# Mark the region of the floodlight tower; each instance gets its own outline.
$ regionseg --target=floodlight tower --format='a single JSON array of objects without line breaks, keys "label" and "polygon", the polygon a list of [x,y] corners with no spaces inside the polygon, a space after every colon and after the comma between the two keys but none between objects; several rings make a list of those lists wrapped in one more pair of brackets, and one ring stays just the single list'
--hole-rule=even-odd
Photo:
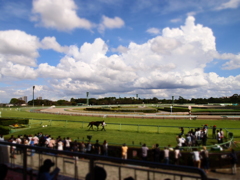
[{"label": "floodlight tower", "polygon": [[33,86],[33,108],[34,106],[34,92],[35,86]]}]

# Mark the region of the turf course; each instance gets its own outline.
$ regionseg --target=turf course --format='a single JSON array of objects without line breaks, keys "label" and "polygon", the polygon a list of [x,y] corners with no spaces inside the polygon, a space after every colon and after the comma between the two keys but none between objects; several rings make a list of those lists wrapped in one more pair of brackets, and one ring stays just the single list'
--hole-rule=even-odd
[{"label": "turf course", "polygon": [[[209,127],[215,125],[219,128],[227,128],[231,132],[233,132],[236,140],[240,141],[240,129],[230,129],[233,128],[240,128],[240,121],[230,120],[186,120],[177,119],[173,120],[169,119],[143,119],[121,118],[116,118],[88,117],[78,116],[60,115],[48,114],[30,113],[28,108],[23,108],[19,111],[13,108],[0,109],[2,117],[17,117],[37,119],[39,120],[31,120],[31,128],[10,134],[16,136],[22,134],[34,134],[42,131],[45,134],[49,134],[56,138],[57,136],[68,137],[81,141],[87,141],[87,135],[92,135],[92,141],[93,143],[98,139],[100,143],[106,140],[111,144],[120,145],[124,143],[130,146],[141,146],[140,144],[146,143],[150,147],[154,144],[159,143],[161,147],[169,145],[176,146],[176,135],[180,133],[179,127],[185,127],[185,134],[192,128],[202,127],[203,124],[208,124]],[[104,120],[107,124],[106,131],[98,131],[88,130],[87,125],[89,121],[101,121]],[[216,139],[208,139],[208,146],[216,143]],[[11,135],[4,135],[6,140]],[[211,137],[211,129],[209,129],[209,137]],[[46,127],[42,127],[42,125],[49,125]]]}]

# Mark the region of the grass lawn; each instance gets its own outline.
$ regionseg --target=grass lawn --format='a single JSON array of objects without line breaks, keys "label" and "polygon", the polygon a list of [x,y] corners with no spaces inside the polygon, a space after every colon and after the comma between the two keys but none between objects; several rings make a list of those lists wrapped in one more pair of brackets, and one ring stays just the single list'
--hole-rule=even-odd
[{"label": "grass lawn", "polygon": [[[39,120],[32,120],[29,122],[36,123],[31,125],[32,128],[10,134],[16,136],[20,134],[34,134],[42,131],[45,134],[49,134],[55,137],[59,136],[64,137],[69,137],[72,139],[76,139],[80,141],[87,141],[87,135],[92,135],[92,142],[94,142],[98,139],[102,143],[105,139],[111,144],[120,145],[124,143],[128,145],[140,146],[140,144],[146,143],[150,147],[154,144],[158,143],[162,147],[171,144],[173,147],[177,145],[175,138],[178,133],[180,133],[179,127],[185,127],[185,134],[192,128],[200,127],[204,124],[208,124],[209,127],[215,125],[219,128],[227,128],[231,132],[233,132],[237,141],[240,141],[240,121],[228,120],[185,120],[177,119],[173,120],[169,119],[144,119],[122,118],[114,118],[88,117],[80,116],[58,115],[50,114],[30,113],[27,108],[24,108],[20,111],[16,111],[13,107],[12,110],[0,109],[2,113],[2,117],[18,117],[35,119]],[[87,126],[89,121],[102,121],[103,119],[107,123],[106,130],[108,131],[98,131],[88,130]],[[208,139],[208,146],[216,143],[216,139]],[[43,125],[49,125],[43,128],[40,124],[41,121]],[[211,137],[211,129],[209,129],[209,137]],[[5,135],[6,140],[10,135]],[[232,128],[239,128],[239,129],[230,129]],[[47,120],[53,120],[51,122]],[[56,121],[61,120],[63,121]],[[130,125],[123,125],[128,124]]]}]

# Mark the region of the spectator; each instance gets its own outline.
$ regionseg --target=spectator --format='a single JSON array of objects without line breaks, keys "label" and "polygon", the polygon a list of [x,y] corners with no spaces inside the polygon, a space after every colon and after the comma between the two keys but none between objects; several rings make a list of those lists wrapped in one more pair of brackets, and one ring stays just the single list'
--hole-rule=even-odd
[{"label": "spectator", "polygon": [[192,154],[193,154],[193,158],[194,166],[199,167],[197,168],[201,168],[201,164],[200,153],[197,149],[198,148],[194,148]]},{"label": "spectator", "polygon": [[[16,154],[15,156],[16,152],[16,146],[12,146],[11,149],[11,156],[12,158],[16,158]],[[16,144],[16,138],[13,138],[12,143],[15,144]]]},{"label": "spectator", "polygon": [[203,151],[201,153],[203,164],[203,168],[207,174],[209,171],[209,153],[206,147],[207,146],[203,146]]},{"label": "spectator", "polygon": [[122,159],[127,159],[127,154],[128,148],[125,143],[122,145]]},{"label": "spectator", "polygon": [[[18,135],[18,138],[16,140],[16,144],[22,144],[22,138],[21,140],[20,135]],[[22,152],[21,148],[18,147],[16,148],[17,154],[21,154]]]},{"label": "spectator", "polygon": [[92,145],[90,141],[89,141],[87,145],[86,151],[88,152],[86,153],[91,153],[92,147]]},{"label": "spectator", "polygon": [[44,163],[41,167],[40,165],[39,172],[37,178],[37,180],[52,180],[56,179],[60,170],[57,166],[54,170],[54,171],[50,173],[50,171],[51,167],[55,165],[55,163],[53,163],[50,159],[46,159],[44,162]]},{"label": "spectator", "polygon": [[85,153],[86,149],[85,147],[86,147],[83,141],[82,142],[81,144],[80,142],[80,151],[81,153]]},{"label": "spectator", "polygon": [[66,146],[65,144],[65,146],[67,151],[70,151],[70,146],[71,140],[68,136],[65,141]]},{"label": "spectator", "polygon": [[179,147],[177,146],[174,151],[174,163],[175,165],[179,165],[179,160],[181,156],[181,153]]},{"label": "spectator", "polygon": [[168,147],[169,151],[174,151],[174,150],[169,143]]},{"label": "spectator", "polygon": [[[34,138],[31,138],[29,145],[31,146],[35,146],[34,142]],[[35,149],[31,149],[31,156],[33,156],[35,151]]]},{"label": "spectator", "polygon": [[4,141],[4,136],[0,134],[0,141]]},{"label": "spectator", "polygon": [[178,146],[180,150],[182,146],[184,142],[184,141],[181,136],[177,136],[176,138],[177,142],[177,146]]},{"label": "spectator", "polygon": [[219,145],[221,142],[221,134],[219,130],[217,130],[217,139]]},{"label": "spectator", "polygon": [[192,146],[192,139],[190,134],[189,132],[186,138],[186,145],[188,146]]},{"label": "spectator", "polygon": [[51,138],[51,139],[48,144],[48,148],[53,149],[54,149],[55,145],[56,147],[56,142],[54,138]]},{"label": "spectator", "polygon": [[207,135],[203,130],[202,139],[202,145],[205,146],[206,146],[207,139]]},{"label": "spectator", "polygon": [[106,156],[108,156],[108,144],[106,140],[104,140],[102,147],[103,151],[103,155]]},{"label": "spectator", "polygon": [[58,138],[57,149],[57,150],[62,151],[63,149],[63,143],[61,139],[62,138]]},{"label": "spectator", "polygon": [[179,135],[179,136],[183,136],[184,134],[184,128],[182,127],[180,127],[180,131],[181,131]]},{"label": "spectator", "polygon": [[153,150],[154,162],[159,162],[160,160],[160,151],[159,144],[156,144]]},{"label": "spectator", "polygon": [[220,138],[220,143],[223,143],[224,135],[224,133],[221,127],[219,131],[220,132],[220,136],[221,140]]},{"label": "spectator", "polygon": [[[76,140],[75,140],[73,144],[72,151],[74,152],[78,152],[79,150],[79,145]],[[78,160],[78,157],[76,156],[72,157],[76,160]]]},{"label": "spectator", "polygon": [[216,126],[215,124],[212,128],[212,138],[216,139]]},{"label": "spectator", "polygon": [[165,164],[169,164],[169,152],[170,152],[168,148],[166,147],[164,147],[164,162]]},{"label": "spectator", "polygon": [[237,172],[237,167],[236,169],[237,163],[238,161],[237,156],[234,149],[232,149],[230,154],[228,154],[229,159],[230,158],[232,166],[232,174],[236,174]]},{"label": "spectator", "polygon": [[95,154],[99,154],[97,155],[101,154],[100,151],[101,151],[100,147],[99,140],[96,140],[96,142],[93,147]]},{"label": "spectator", "polygon": [[146,145],[145,142],[142,147],[142,158],[143,160],[147,160],[148,150],[149,149]]},{"label": "spectator", "polygon": [[[94,174],[88,173],[85,178],[87,180],[92,180],[90,179],[99,180],[105,180],[107,178],[107,174],[104,168],[97,166],[95,166],[94,169]],[[93,178],[90,176],[94,176]]]}]

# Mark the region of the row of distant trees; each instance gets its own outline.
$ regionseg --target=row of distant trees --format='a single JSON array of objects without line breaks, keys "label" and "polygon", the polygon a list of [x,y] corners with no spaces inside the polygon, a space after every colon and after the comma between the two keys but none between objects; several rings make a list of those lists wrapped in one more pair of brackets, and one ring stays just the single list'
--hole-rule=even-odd
[{"label": "row of distant trees", "polygon": [[[120,96],[119,98],[113,97],[106,97],[104,98],[98,98],[100,99],[93,98],[89,98],[89,104],[92,105],[108,105],[129,104],[156,104],[160,103],[164,104],[168,104],[172,103],[172,99],[159,99],[156,97],[151,98],[147,99],[144,98],[144,99],[132,97],[126,97],[122,98]],[[174,99],[174,103],[180,104],[191,103],[198,104],[219,103],[229,103],[240,104],[240,94],[233,94],[232,96],[228,97],[212,98],[214,97],[206,98],[198,98],[186,99],[181,96],[180,95],[178,99]],[[53,101],[45,99],[43,100],[38,99],[34,100],[34,105],[38,106],[42,106],[42,105],[46,106],[50,106],[54,105],[59,106],[75,106],[81,104],[86,104],[88,99],[84,98],[80,98],[76,99],[71,97],[70,101],[65,100],[61,100]],[[10,104],[19,105],[26,103],[22,100],[16,99],[17,98],[12,98],[10,102]],[[28,105],[33,105],[33,101],[31,100],[32,101],[28,101]]]}]

